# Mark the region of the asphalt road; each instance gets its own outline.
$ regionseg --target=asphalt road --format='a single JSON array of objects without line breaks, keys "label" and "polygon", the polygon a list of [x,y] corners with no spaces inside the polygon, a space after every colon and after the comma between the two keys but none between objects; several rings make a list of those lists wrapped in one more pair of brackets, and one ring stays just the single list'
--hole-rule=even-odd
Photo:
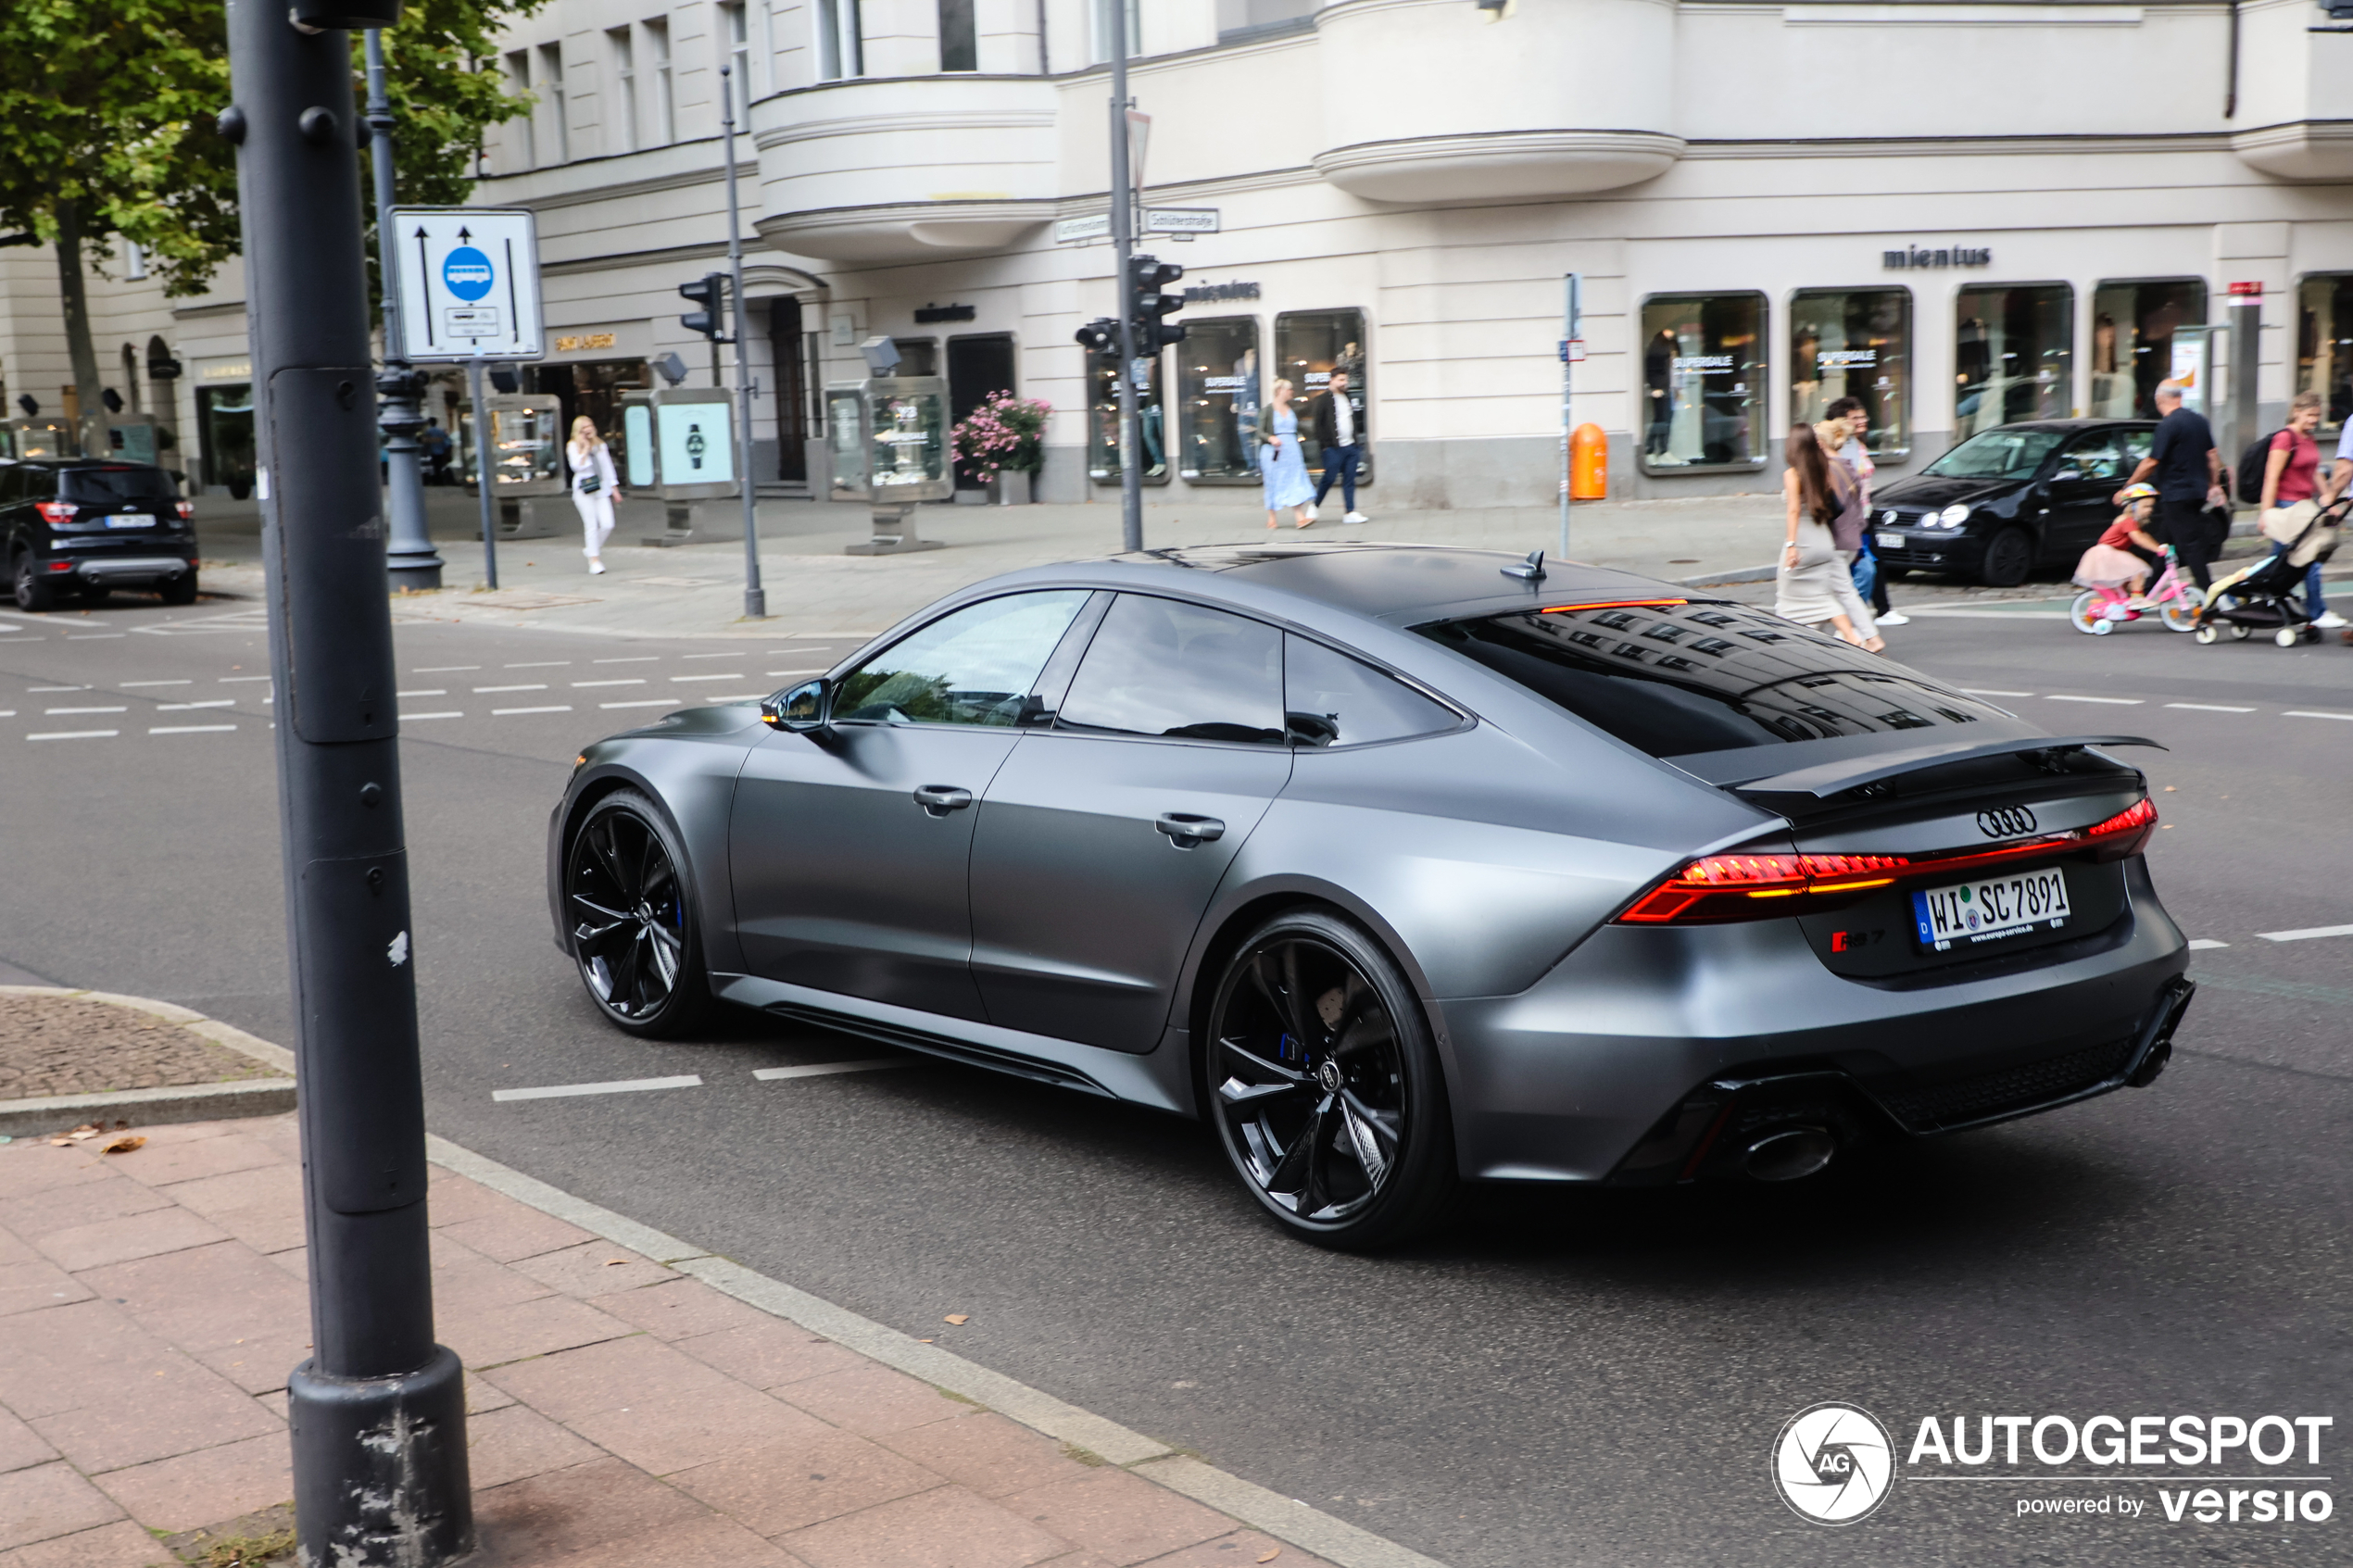
[{"label": "asphalt road", "polygon": [[[2201,992],[2161,1082],[2023,1123],[1881,1154],[1797,1187],[1629,1195],[1485,1192],[1434,1242],[1371,1260],[1288,1243],[1254,1214],[1198,1126],[950,1065],[756,1083],[754,1067],[878,1056],[875,1047],[749,1015],[705,1043],[640,1046],[601,1025],[549,938],[541,868],[543,824],[579,744],[681,695],[767,691],[834,651],[818,640],[628,641],[419,623],[397,633],[407,712],[403,756],[431,1124],[465,1146],[992,1366],[1463,1568],[1580,1562],[2313,1562],[2348,1559],[2347,1518],[2286,1525],[2168,1524],[2149,1485],[2072,1465],[2082,1482],[1931,1483],[1917,1466],[1873,1519],[1843,1531],[1801,1523],[1774,1496],[1767,1456],[1783,1422],[1817,1400],[1857,1401],[1908,1444],[1923,1415],[2331,1414],[2317,1474],[2342,1499],[2341,1446],[2353,1440],[2353,1348],[2348,1340],[2353,936],[2275,942],[2258,935],[2352,922],[2353,648],[2198,646],[2148,625],[2094,641],[2041,608],[1960,609],[1953,598],[1895,634],[1903,657],[2057,729],[2141,732],[2172,748],[2141,753],[2166,819],[2149,852],[2159,892],[2193,937]],[[47,980],[167,997],[291,1044],[260,610],[214,602],[174,613],[146,603],[0,623],[0,963]],[[688,1073],[699,1089],[498,1103],[494,1089]],[[2145,1514],[2019,1518],[2022,1497],[2133,1497]]]}]

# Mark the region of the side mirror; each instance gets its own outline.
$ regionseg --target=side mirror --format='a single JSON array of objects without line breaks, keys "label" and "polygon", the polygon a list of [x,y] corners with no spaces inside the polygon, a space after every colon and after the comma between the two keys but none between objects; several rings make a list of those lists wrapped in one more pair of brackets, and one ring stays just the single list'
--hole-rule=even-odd
[{"label": "side mirror", "polygon": [[761,707],[761,721],[774,730],[805,733],[824,728],[830,721],[832,692],[829,683],[823,678],[810,681],[762,700]]}]

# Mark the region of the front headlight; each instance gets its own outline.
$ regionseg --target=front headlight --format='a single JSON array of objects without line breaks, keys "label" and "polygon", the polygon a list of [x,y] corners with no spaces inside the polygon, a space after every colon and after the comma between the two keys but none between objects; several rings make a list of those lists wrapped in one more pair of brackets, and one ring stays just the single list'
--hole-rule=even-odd
[{"label": "front headlight", "polygon": [[1939,525],[1949,528],[1957,527],[1963,523],[1970,514],[1970,508],[1965,504],[1956,504],[1944,509],[1938,517]]}]

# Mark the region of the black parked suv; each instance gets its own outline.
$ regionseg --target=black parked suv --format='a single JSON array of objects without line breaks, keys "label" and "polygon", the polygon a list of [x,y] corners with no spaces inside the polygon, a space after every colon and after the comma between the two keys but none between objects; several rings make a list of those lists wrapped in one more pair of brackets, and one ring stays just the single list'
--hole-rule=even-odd
[{"label": "black parked suv", "polygon": [[166,604],[191,605],[197,597],[197,550],[190,504],[181,499],[173,475],[158,467],[97,459],[31,459],[0,463],[0,559],[6,559],[14,603],[21,611],[43,611],[70,595],[86,604],[101,600],[115,587],[158,591]]},{"label": "black parked suv", "polygon": [[2002,425],[1967,439],[1919,472],[1874,489],[1869,524],[1881,566],[1891,570],[1922,569],[1971,576],[1991,586],[2015,586],[2037,567],[2071,566],[2119,512],[2112,497],[2149,451],[2155,425],[2146,420],[2052,420]]}]

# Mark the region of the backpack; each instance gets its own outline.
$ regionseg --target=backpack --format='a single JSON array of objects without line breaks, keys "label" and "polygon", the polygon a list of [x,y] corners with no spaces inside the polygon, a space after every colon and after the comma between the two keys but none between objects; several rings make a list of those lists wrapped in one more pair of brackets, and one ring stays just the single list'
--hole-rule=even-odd
[{"label": "backpack", "polygon": [[2250,444],[2243,452],[2235,470],[2235,488],[2239,501],[2251,505],[2260,502],[2268,456],[2271,443],[2281,432],[2276,431]]}]

